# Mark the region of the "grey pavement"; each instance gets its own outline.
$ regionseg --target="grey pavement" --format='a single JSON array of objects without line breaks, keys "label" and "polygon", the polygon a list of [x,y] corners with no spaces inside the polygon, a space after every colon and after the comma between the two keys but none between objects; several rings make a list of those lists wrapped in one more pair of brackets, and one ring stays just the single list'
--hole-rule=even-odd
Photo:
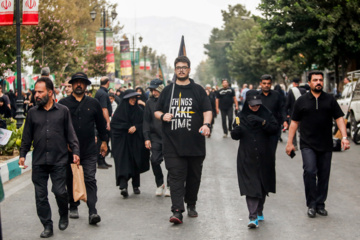
[{"label": "grey pavement", "polygon": [[[317,216],[314,220],[307,217],[302,176],[302,164],[300,151],[292,160],[284,153],[285,142],[278,144],[276,172],[277,170],[277,193],[267,198],[264,211],[265,221],[259,224],[259,229],[247,229],[248,215],[245,198],[240,196],[237,180],[236,161],[238,142],[229,138],[222,138],[221,120],[218,116],[211,139],[207,139],[207,155],[204,165],[202,181],[197,204],[199,218],[190,218],[184,213],[184,223],[180,225],[174,225],[168,222],[171,213],[170,208],[171,202],[169,198],[155,196],[155,181],[151,170],[141,175],[141,195],[134,195],[129,188],[130,198],[122,199],[119,189],[115,185],[114,168],[106,170],[98,170],[97,174],[98,186],[98,212],[103,220],[96,226],[89,226],[88,221],[87,205],[82,202],[79,208],[80,219],[70,219],[69,227],[64,231],[60,231],[57,226],[59,218],[54,196],[51,192],[49,180],[49,200],[53,210],[54,232],[52,239],[155,239],[254,239],[327,239],[360,239],[360,173],[360,147],[352,143],[352,149],[346,152],[338,152],[333,154],[332,168],[329,193],[326,207],[330,215],[326,217]],[[43,228],[36,214],[34,191],[30,171],[6,183],[5,188],[6,199],[1,204],[2,227],[4,239],[14,240],[29,239],[38,239]],[[107,157],[107,162],[112,162],[112,158]],[[286,142],[286,134],[282,134]]]}]

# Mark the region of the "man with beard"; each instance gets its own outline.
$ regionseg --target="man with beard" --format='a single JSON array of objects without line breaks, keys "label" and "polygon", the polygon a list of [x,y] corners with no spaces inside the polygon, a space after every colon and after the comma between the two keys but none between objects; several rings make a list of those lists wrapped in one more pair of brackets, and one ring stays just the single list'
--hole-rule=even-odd
[{"label": "man with beard", "polygon": [[70,96],[71,95],[73,91],[72,86],[69,82],[71,80],[68,80],[70,79],[66,80],[64,84],[65,88],[65,90],[64,88],[66,96]]},{"label": "man with beard", "polygon": [[[72,86],[73,91],[71,95],[60,100],[59,103],[65,105],[70,111],[74,128],[80,144],[80,153],[81,163],[83,167],[85,184],[87,195],[87,205],[89,209],[89,224],[93,225],[101,221],[100,217],[95,206],[97,201],[97,188],[95,176],[96,172],[97,155],[99,154],[96,147],[94,127],[95,123],[99,135],[98,141],[101,141],[101,145],[100,154],[105,155],[107,151],[107,142],[108,138],[105,127],[106,123],[102,113],[101,107],[99,103],[96,99],[86,96],[85,93],[86,87],[92,83],[84,72],[78,72],[74,74],[69,82]],[[78,208],[80,201],[74,202],[72,185],[73,183],[73,179],[71,167],[71,160],[69,157],[67,177],[67,187],[69,196],[70,214],[70,218],[79,219]],[[69,156],[72,154],[69,151]]]},{"label": "man with beard", "polygon": [[295,103],[289,131],[288,141],[286,147],[286,152],[289,156],[296,149],[292,142],[296,131],[300,125],[300,147],[303,160],[303,176],[305,188],[306,203],[308,208],[307,214],[310,218],[314,218],[317,214],[327,217],[328,213],[325,209],[325,203],[327,196],[330,173],[333,143],[332,130],[332,123],[334,118],[343,137],[341,143],[342,148],[346,150],[350,148],[350,144],[347,138],[347,135],[343,112],[334,97],[322,91],[324,82],[322,72],[310,72],[308,76],[308,82],[311,90],[300,97]]},{"label": "man with beard", "polygon": [[174,64],[176,77],[176,82],[164,88],[160,96],[155,109],[155,118],[162,120],[163,142],[163,152],[165,159],[165,164],[169,173],[169,177],[172,205],[171,209],[173,214],[170,218],[170,222],[177,224],[182,223],[182,214],[185,210],[184,205],[184,199],[187,205],[188,216],[193,217],[198,216],[195,206],[200,185],[203,162],[206,154],[205,143],[205,136],[209,136],[212,117],[212,107],[204,89],[189,78],[190,68],[190,60],[185,56],[181,56],[176,59]]},{"label": "man with beard", "polygon": [[68,146],[72,153],[72,159],[75,164],[80,164],[80,156],[79,143],[72,125],[71,116],[67,107],[54,102],[52,97],[54,93],[54,87],[52,82],[48,77],[44,77],[37,80],[35,86],[35,95],[36,107],[31,108],[28,112],[25,123],[20,151],[19,166],[24,167],[26,153],[30,150],[32,143],[34,147],[32,162],[32,179],[35,189],[37,213],[44,228],[44,230],[39,237],[47,238],[53,235],[53,223],[51,219],[51,211],[48,199],[48,193],[47,182],[50,175],[52,183],[52,191],[55,195],[60,214],[59,227],[60,230],[65,230],[68,225],[68,196],[66,188],[66,167],[68,160]]},{"label": "man with beard", "polygon": [[281,125],[284,124],[284,127],[287,128],[289,124],[284,120],[286,120],[286,116],[284,108],[284,102],[280,95],[277,91],[273,90],[271,90],[272,80],[272,76],[268,74],[266,74],[261,76],[260,81],[261,90],[260,94],[263,105],[271,111],[276,119],[278,123],[278,129],[277,134],[271,136],[271,141],[274,157],[275,157],[278,141],[280,139],[281,133]]},{"label": "man with beard", "polygon": [[[224,134],[223,137],[226,138],[228,133],[228,129],[231,133],[232,128],[233,116],[233,105],[235,102],[235,110],[238,111],[238,103],[236,99],[235,92],[232,88],[230,88],[229,84],[227,79],[223,79],[222,84],[223,88],[222,88],[217,92],[216,99],[216,113],[219,114],[219,108],[221,111],[222,125]],[[228,118],[228,126],[227,128],[226,118]]]}]

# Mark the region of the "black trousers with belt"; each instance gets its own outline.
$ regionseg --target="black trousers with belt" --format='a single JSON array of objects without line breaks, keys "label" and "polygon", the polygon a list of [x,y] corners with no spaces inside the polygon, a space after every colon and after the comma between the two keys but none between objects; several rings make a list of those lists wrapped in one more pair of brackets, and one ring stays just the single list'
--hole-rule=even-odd
[{"label": "black trousers with belt", "polygon": [[53,222],[51,219],[51,210],[50,205],[48,199],[48,189],[47,185],[49,177],[50,176],[52,183],[52,192],[54,193],[59,210],[58,209],[60,216],[66,216],[68,213],[68,196],[66,188],[66,165],[59,166],[55,165],[32,165],[32,181],[34,185],[35,189],[36,209],[41,222],[45,226],[51,226],[52,228]]},{"label": "black trousers with belt", "polygon": [[305,188],[306,203],[309,208],[324,209],[328,191],[330,173],[331,165],[332,152],[321,152],[308,148],[301,149],[303,161],[303,170],[304,168],[303,176]]},{"label": "black trousers with belt", "polygon": [[[85,185],[87,194],[87,205],[89,209],[89,215],[93,214],[97,214],[96,206],[97,200],[97,182],[95,177],[96,171],[97,155],[96,154],[86,157],[82,157],[80,163],[83,168]],[[67,178],[66,180],[67,184],[67,188],[69,199],[69,205],[70,210],[75,209],[80,205],[80,201],[74,202],[73,195],[73,177],[71,168],[70,164],[73,163],[73,155],[69,153],[69,163],[67,167]]]},{"label": "black trousers with belt", "polygon": [[[233,119],[233,107],[232,107],[228,109],[220,109],[221,113],[222,122],[222,126],[223,128],[224,134],[228,134],[228,130],[230,133],[232,129]],[[227,125],[226,116],[228,119],[228,128]]]},{"label": "black trousers with belt", "polygon": [[171,197],[172,205],[171,210],[173,211],[178,210],[184,212],[185,208],[184,205],[184,201],[189,205],[195,205],[197,201],[197,197],[200,185],[203,163],[205,156],[199,157],[165,157],[165,162],[169,175]]}]

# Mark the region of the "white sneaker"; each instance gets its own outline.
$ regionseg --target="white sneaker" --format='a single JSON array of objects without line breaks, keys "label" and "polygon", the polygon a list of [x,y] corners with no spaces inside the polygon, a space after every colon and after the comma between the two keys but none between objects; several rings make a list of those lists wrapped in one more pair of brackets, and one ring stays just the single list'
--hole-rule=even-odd
[{"label": "white sneaker", "polygon": [[165,193],[165,197],[170,197],[171,195],[170,191],[170,187],[167,187]]},{"label": "white sneaker", "polygon": [[156,196],[162,196],[164,188],[165,188],[165,185],[164,184],[162,185],[156,189]]},{"label": "white sneaker", "polygon": [[227,134],[225,134],[224,133],[223,138],[227,138]]}]

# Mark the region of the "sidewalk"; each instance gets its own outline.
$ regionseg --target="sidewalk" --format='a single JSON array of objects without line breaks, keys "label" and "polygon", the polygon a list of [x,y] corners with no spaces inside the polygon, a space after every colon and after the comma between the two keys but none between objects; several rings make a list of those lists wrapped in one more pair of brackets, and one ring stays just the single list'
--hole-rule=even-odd
[{"label": "sidewalk", "polygon": [[19,168],[18,162],[19,160],[19,156],[15,157],[11,159],[7,160],[0,164],[0,171],[2,183],[8,182],[10,180],[28,171],[32,168],[32,151],[27,154],[25,164],[25,165],[29,166],[25,169],[23,169]]}]

